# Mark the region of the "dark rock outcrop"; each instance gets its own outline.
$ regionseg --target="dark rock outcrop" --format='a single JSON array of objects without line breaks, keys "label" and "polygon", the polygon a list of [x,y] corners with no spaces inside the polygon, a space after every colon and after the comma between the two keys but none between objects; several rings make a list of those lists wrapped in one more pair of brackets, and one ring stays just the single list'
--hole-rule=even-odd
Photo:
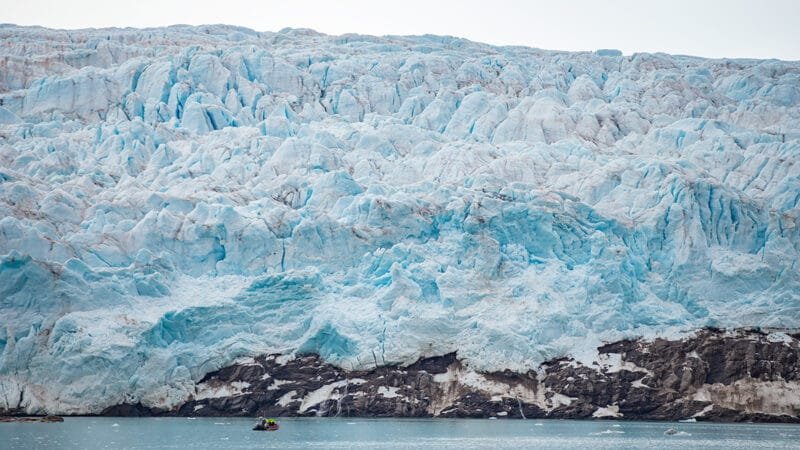
[{"label": "dark rock outcrop", "polygon": [[545,418],[610,418],[648,420],[674,420],[692,418],[715,421],[800,422],[800,343],[794,334],[768,334],[755,330],[724,331],[706,328],[687,339],[624,340],[598,347],[598,360],[588,365],[568,358],[549,361],[534,371],[519,373],[508,371],[483,373],[472,370],[453,353],[420,360],[408,366],[389,365],[361,371],[348,371],[326,363],[316,355],[289,358],[273,355],[257,357],[247,363],[230,366],[208,374],[198,383],[196,395],[173,411],[154,410],[140,405],[120,405],[104,411],[106,415],[265,416],[472,417]]},{"label": "dark rock outcrop", "polygon": [[51,423],[55,423],[64,422],[64,418],[60,416],[52,415],[48,415],[46,416],[0,416],[0,423],[25,423],[32,422]]}]

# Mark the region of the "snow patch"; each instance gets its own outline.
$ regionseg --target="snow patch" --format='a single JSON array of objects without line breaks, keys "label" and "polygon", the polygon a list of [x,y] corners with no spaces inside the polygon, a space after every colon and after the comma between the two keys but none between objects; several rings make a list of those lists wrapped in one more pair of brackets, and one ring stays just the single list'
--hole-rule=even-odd
[{"label": "snow patch", "polygon": [[401,394],[398,394],[398,390],[401,388],[395,387],[390,387],[380,386],[377,391],[377,393],[385,398],[392,398],[401,397]]},{"label": "snow patch", "polygon": [[640,372],[649,375],[653,375],[652,371],[645,368],[640,367],[635,364],[628,361],[622,361],[622,355],[617,353],[603,353],[598,355],[598,363],[603,370],[608,373],[616,373],[622,370],[633,372]]},{"label": "snow patch", "polygon": [[276,402],[276,404],[281,405],[279,406],[285,407],[292,403],[296,401],[297,392],[295,390],[291,390],[280,397]]},{"label": "snow patch", "polygon": [[714,405],[710,403],[710,405],[705,406],[702,410],[696,413],[692,416],[693,418],[702,417],[709,413],[710,412],[714,409]]},{"label": "snow patch", "polygon": [[336,400],[340,398],[340,394],[334,394],[333,391],[348,384],[348,380],[342,380],[325,385],[318,389],[307,394],[303,399],[298,411],[300,413],[304,413],[310,408],[319,404],[326,400]]},{"label": "snow patch", "polygon": [[222,383],[214,381],[210,383],[202,383],[197,386],[197,392],[195,395],[195,400],[201,400],[211,398],[215,398],[230,397],[240,395],[250,386],[250,383],[242,381],[235,381],[228,383]]},{"label": "snow patch", "polygon": [[[696,401],[710,402],[714,405],[749,413],[760,413],[778,415],[784,414],[797,416],[800,403],[800,382],[794,381],[761,381],[753,379],[736,380],[731,385],[724,385],[720,383],[703,385],[696,392],[693,397]],[[699,417],[708,412],[704,409],[694,417]]]},{"label": "snow patch", "polygon": [[592,417],[597,418],[604,418],[609,417],[614,418],[618,418],[623,416],[623,414],[619,412],[619,405],[609,405],[605,407],[600,407],[592,413]]},{"label": "snow patch", "polygon": [[283,380],[275,379],[267,388],[267,390],[276,390],[280,388],[280,386],[293,383],[293,381],[287,380]]}]

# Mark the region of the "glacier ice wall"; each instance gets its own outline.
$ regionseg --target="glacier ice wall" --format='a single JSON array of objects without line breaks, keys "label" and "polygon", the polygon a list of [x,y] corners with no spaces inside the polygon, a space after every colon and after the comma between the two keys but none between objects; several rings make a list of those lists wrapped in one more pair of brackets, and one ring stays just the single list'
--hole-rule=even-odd
[{"label": "glacier ice wall", "polygon": [[455,351],[476,369],[529,369],[551,357],[580,354],[599,340],[679,332],[703,326],[800,327],[800,63],[750,60],[713,60],[660,54],[566,53],[519,47],[495,47],[448,37],[327,36],[303,29],[266,33],[224,26],[62,31],[1,25],[0,34],[0,408],[38,412],[96,412],[120,402],[169,407],[188,399],[201,376],[239,358],[261,353],[316,353],[342,367],[363,367]]}]

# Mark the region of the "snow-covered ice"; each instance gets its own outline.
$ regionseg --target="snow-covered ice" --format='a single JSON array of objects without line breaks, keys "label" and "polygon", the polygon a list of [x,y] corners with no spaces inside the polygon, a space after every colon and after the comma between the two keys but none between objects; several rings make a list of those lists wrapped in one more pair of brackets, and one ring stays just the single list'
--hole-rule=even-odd
[{"label": "snow-covered ice", "polygon": [[122,402],[168,407],[186,400],[204,374],[242,358],[264,353],[315,353],[345,368],[360,368],[456,351],[474,370],[529,369],[552,357],[584,354],[601,340],[682,332],[702,326],[800,327],[800,62],[717,60],[659,54],[623,55],[613,49],[571,54],[520,47],[495,47],[449,37],[330,36],[293,28],[270,34],[226,26],[60,31],[0,24],[0,407],[36,412],[95,412]]}]

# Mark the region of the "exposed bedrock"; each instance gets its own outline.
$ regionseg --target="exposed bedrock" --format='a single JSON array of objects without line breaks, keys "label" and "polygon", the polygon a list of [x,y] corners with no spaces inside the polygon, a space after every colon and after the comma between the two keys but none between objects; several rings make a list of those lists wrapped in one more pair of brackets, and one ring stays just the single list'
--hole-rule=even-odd
[{"label": "exposed bedrock", "polygon": [[196,392],[190,400],[170,411],[125,404],[104,410],[105,415],[256,416],[470,417],[475,418],[603,418],[665,420],[800,422],[800,342],[797,335],[751,331],[727,332],[706,328],[685,339],[625,340],[599,347],[596,361],[586,363],[567,358],[548,361],[536,370],[520,373],[511,371],[481,372],[471,369],[454,354],[425,358],[407,366],[386,365],[365,371],[350,371],[327,364],[316,355],[289,358],[278,355],[261,356],[208,374],[196,385]]}]

